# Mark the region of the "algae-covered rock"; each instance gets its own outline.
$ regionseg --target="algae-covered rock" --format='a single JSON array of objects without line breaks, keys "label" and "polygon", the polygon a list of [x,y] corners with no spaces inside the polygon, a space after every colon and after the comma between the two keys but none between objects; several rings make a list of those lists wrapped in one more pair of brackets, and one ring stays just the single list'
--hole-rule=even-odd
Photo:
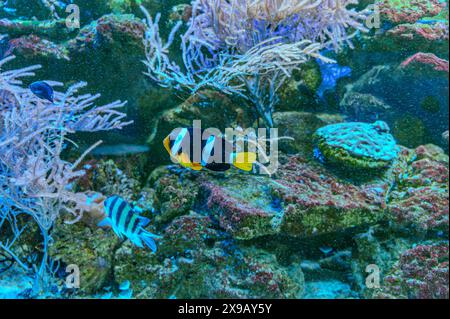
[{"label": "algae-covered rock", "polygon": [[382,205],[383,198],[387,187],[380,180],[356,186],[338,177],[321,167],[302,162],[300,158],[291,158],[289,162],[279,169],[278,173],[277,186],[273,187],[272,193],[274,197],[278,198],[283,208],[283,212],[280,225],[281,233],[301,237],[334,232],[340,232],[360,226],[365,226],[376,223],[384,219]]},{"label": "algae-covered rock", "polygon": [[378,280],[373,282],[381,287],[386,284],[384,280],[390,270],[398,259],[402,252],[406,250],[412,246],[414,242],[420,240],[408,238],[405,233],[395,233],[387,227],[383,225],[381,226],[375,226],[371,227],[365,231],[354,236],[354,246],[352,252],[352,258],[351,265],[355,288],[363,298],[373,298],[377,291],[376,287],[368,286],[366,282],[367,278],[375,269],[380,272],[374,275],[379,275]]},{"label": "algae-covered rock", "polygon": [[408,114],[404,114],[403,116],[397,119],[394,123],[392,128],[392,132],[399,142],[399,144],[403,145],[407,147],[413,147],[417,145],[421,145],[429,141],[429,131],[426,127],[422,119],[414,115]]},{"label": "algae-covered rock", "polygon": [[365,122],[367,121],[371,121],[375,118],[383,116],[383,118],[392,111],[392,107],[385,102],[381,99],[371,94],[350,91],[346,92],[340,103],[340,110],[350,118],[353,120]]},{"label": "algae-covered rock", "polygon": [[130,280],[135,290],[135,297],[140,298],[206,298],[297,298],[302,295],[304,283],[301,268],[291,269],[280,266],[271,254],[245,249],[241,251],[238,246],[228,247],[224,242],[211,248],[194,250],[169,257],[156,259],[156,257],[143,250],[134,250],[126,245],[117,251],[114,274],[117,281]]},{"label": "algae-covered rock", "polygon": [[62,269],[69,265],[76,265],[80,271],[80,292],[83,294],[90,294],[98,292],[105,286],[109,285],[112,274],[112,269],[115,251],[119,247],[120,241],[113,232],[96,227],[89,227],[85,224],[80,222],[72,225],[65,224],[61,222],[57,224],[52,232],[53,241],[49,248],[49,255],[56,261],[60,262]]},{"label": "algae-covered rock", "polygon": [[114,261],[113,273],[116,284],[129,280],[134,291],[134,298],[156,298],[157,283],[156,280],[159,277],[162,266],[158,263],[157,256],[149,251],[144,249],[137,249],[130,241],[126,242],[118,249],[113,257]]},{"label": "algae-covered rock", "polygon": [[413,238],[408,236],[407,232],[394,232],[390,229],[385,227],[375,227],[355,237],[354,257],[352,261],[352,269],[355,285],[364,298],[389,299],[448,298],[448,243],[438,238],[433,239]]},{"label": "algae-covered rock", "polygon": [[416,235],[411,236],[408,229],[394,229],[385,224],[372,227],[368,230],[354,237],[353,257],[351,262],[355,288],[359,291],[362,297],[367,298],[397,299],[440,298],[448,298],[448,242],[438,236],[421,237]]},{"label": "algae-covered rock", "polygon": [[308,157],[312,157],[314,145],[311,137],[318,128],[330,124],[343,122],[344,118],[338,114],[317,114],[305,112],[295,112],[277,112],[273,114],[274,127],[278,128],[278,135],[291,138],[295,140],[281,140],[279,143],[279,150],[288,154],[300,154]]},{"label": "algae-covered rock", "polygon": [[181,178],[175,174],[170,174],[162,177],[156,181],[154,186],[155,192],[155,199],[154,206],[157,212],[156,219],[157,223],[166,223],[177,217],[188,213],[194,206],[198,193],[198,185],[194,184],[186,175],[186,178]]},{"label": "algae-covered rock", "polygon": [[436,231],[448,232],[449,223],[448,176],[448,155],[444,154],[443,150],[434,145],[423,145],[414,150],[403,149],[398,161],[394,166],[391,175],[392,180],[394,181],[387,198],[387,207],[388,217],[398,225],[407,226],[419,232]]},{"label": "algae-covered rock", "polygon": [[206,203],[212,214],[218,219],[220,226],[237,239],[250,239],[272,234],[279,234],[302,237],[331,232],[337,232],[354,227],[374,223],[383,218],[382,201],[387,188],[382,182],[375,182],[371,184],[356,186],[334,175],[322,167],[308,163],[297,157],[291,157],[287,163],[280,166],[274,178],[243,175],[234,177],[228,180],[208,180],[202,184],[202,193],[207,196]]},{"label": "algae-covered rock", "polygon": [[81,179],[77,181],[77,191],[83,191],[90,190],[99,192],[106,196],[119,195],[128,200],[134,199],[135,195],[139,193],[140,189],[140,182],[133,177],[136,177],[136,172],[124,171],[112,160],[102,160],[96,161],[94,160],[84,166],[86,173]]},{"label": "algae-covered rock", "polygon": [[277,219],[281,213],[281,208],[272,197],[271,192],[271,180],[267,178],[261,178],[244,175],[241,176],[237,175],[233,179],[221,180],[212,180],[204,182],[201,189],[202,194],[207,196],[206,204],[212,215],[218,220],[221,227],[235,238],[240,239],[249,239],[266,235],[273,234],[279,231]]},{"label": "algae-covered rock", "polygon": [[315,136],[317,147],[325,158],[327,162],[349,169],[364,169],[368,170],[385,168],[389,166],[397,156],[399,150],[393,137],[389,132],[389,126],[384,122],[378,121],[372,124],[355,122],[334,124],[323,127],[316,131]]},{"label": "algae-covered rock", "polygon": [[296,111],[300,110],[309,111],[324,109],[317,100],[316,92],[322,82],[322,74],[318,63],[314,60],[311,60],[303,64],[300,70],[295,70],[292,75],[279,90],[279,102],[277,105],[276,110],[282,112]]},{"label": "algae-covered rock", "polygon": [[395,23],[410,22],[415,22],[420,19],[426,17],[430,17],[438,15],[445,7],[444,1],[436,0],[424,0],[420,1],[416,0],[379,0],[377,2],[380,7],[380,12],[384,19],[388,20]]},{"label": "algae-covered rock", "polygon": [[[372,62],[382,61],[386,63],[397,61],[402,58],[403,54],[409,55],[413,54],[426,48],[427,52],[439,53],[439,55],[448,56],[448,15],[448,4],[446,1],[434,0],[378,0],[374,3],[378,8],[379,12],[378,16],[380,24],[376,26],[377,30],[374,34],[367,34],[362,37],[363,46],[359,49],[370,55],[377,55]],[[367,61],[364,57],[361,61]]]},{"label": "algae-covered rock", "polygon": [[250,271],[242,285],[251,291],[253,296],[260,298],[302,298],[305,288],[304,276],[301,268],[297,265],[285,266],[281,266],[272,254],[255,249],[244,249],[242,253],[246,256],[244,260],[248,266]]},{"label": "algae-covered rock", "polygon": [[380,290],[375,293],[375,298],[406,299],[449,299],[449,248],[448,241],[437,243],[421,244],[402,252],[398,260],[389,271]]},{"label": "algae-covered rock", "polygon": [[164,236],[161,242],[158,250],[158,254],[170,257],[185,253],[189,251],[196,251],[201,249],[205,249],[210,246],[221,237],[218,232],[211,218],[207,215],[202,215],[191,211],[188,215],[184,215],[176,218],[164,229]]}]

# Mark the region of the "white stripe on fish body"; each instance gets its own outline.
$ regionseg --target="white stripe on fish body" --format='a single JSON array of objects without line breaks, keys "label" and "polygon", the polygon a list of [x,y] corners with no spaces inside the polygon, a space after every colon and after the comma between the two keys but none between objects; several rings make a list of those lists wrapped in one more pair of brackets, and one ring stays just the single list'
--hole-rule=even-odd
[{"label": "white stripe on fish body", "polygon": [[[117,233],[119,237],[123,238],[122,234],[128,237],[134,235],[128,232],[129,227],[128,227],[132,220],[136,220],[138,216],[129,204],[121,198],[117,196],[113,196],[105,202],[105,208],[107,215],[110,220],[113,230]],[[137,231],[137,229],[134,230]]]},{"label": "white stripe on fish body", "polygon": [[176,156],[187,133],[188,133],[188,129],[187,128],[183,128],[177,136],[175,140],[174,144],[171,149],[171,152],[173,156]]},{"label": "white stripe on fish body", "polygon": [[232,152],[229,154],[229,161],[230,165],[232,162],[233,164],[237,155],[236,153]]},{"label": "white stripe on fish body", "polygon": [[135,215],[135,213],[131,207],[127,204],[123,210],[118,213],[120,213],[120,217],[119,215],[118,219],[119,220],[118,225],[119,229],[126,235],[127,235],[126,231],[127,227],[127,221],[132,218],[133,215]]},{"label": "white stripe on fish body", "polygon": [[213,135],[211,135],[208,139],[204,148],[202,152],[202,165],[205,166],[208,164],[208,161],[212,153],[215,143],[215,136]]}]

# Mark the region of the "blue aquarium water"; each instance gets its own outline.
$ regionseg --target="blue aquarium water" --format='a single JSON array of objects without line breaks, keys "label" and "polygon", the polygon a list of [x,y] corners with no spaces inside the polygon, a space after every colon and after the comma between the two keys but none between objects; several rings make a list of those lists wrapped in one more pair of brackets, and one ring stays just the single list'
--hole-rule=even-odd
[{"label": "blue aquarium water", "polygon": [[92,298],[109,299],[273,298],[278,299],[449,299],[448,114],[449,33],[448,0],[0,0],[0,299]]}]

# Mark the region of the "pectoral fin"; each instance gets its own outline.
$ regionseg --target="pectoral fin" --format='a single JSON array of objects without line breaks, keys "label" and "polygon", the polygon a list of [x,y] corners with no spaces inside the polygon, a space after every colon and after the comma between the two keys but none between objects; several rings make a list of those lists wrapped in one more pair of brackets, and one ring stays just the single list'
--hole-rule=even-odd
[{"label": "pectoral fin", "polygon": [[99,227],[112,227],[111,220],[107,217],[105,218],[96,225]]},{"label": "pectoral fin", "polygon": [[177,159],[181,166],[195,170],[201,170],[202,168],[201,164],[197,163],[191,163],[191,162],[187,154],[183,153],[180,154],[176,156]]}]

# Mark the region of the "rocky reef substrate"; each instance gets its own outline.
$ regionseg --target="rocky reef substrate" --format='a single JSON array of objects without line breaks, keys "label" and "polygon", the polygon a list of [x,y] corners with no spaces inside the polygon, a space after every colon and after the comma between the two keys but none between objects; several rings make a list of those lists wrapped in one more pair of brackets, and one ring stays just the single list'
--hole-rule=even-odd
[{"label": "rocky reef substrate", "polygon": [[[118,169],[112,161],[91,162],[92,167],[88,180],[106,195],[119,194],[141,209],[144,215],[153,220],[148,230],[161,235],[156,253],[135,247],[128,241],[120,241],[110,229],[101,229],[87,220],[74,225],[57,224],[52,233],[54,243],[50,250],[52,257],[63,265],[78,264],[81,271],[81,286],[75,296],[120,297],[120,287],[127,283],[128,297],[145,298],[442,298],[448,298],[448,156],[435,145],[425,145],[414,149],[401,148],[400,154],[384,174],[359,183],[352,182],[317,161],[306,159],[299,155],[282,156],[280,167],[274,176],[259,175],[230,172],[225,175],[185,170],[175,166],[162,166],[154,170],[142,188],[133,176],[131,166]],[[367,284],[371,264],[379,270],[379,285],[371,286]]]}]

